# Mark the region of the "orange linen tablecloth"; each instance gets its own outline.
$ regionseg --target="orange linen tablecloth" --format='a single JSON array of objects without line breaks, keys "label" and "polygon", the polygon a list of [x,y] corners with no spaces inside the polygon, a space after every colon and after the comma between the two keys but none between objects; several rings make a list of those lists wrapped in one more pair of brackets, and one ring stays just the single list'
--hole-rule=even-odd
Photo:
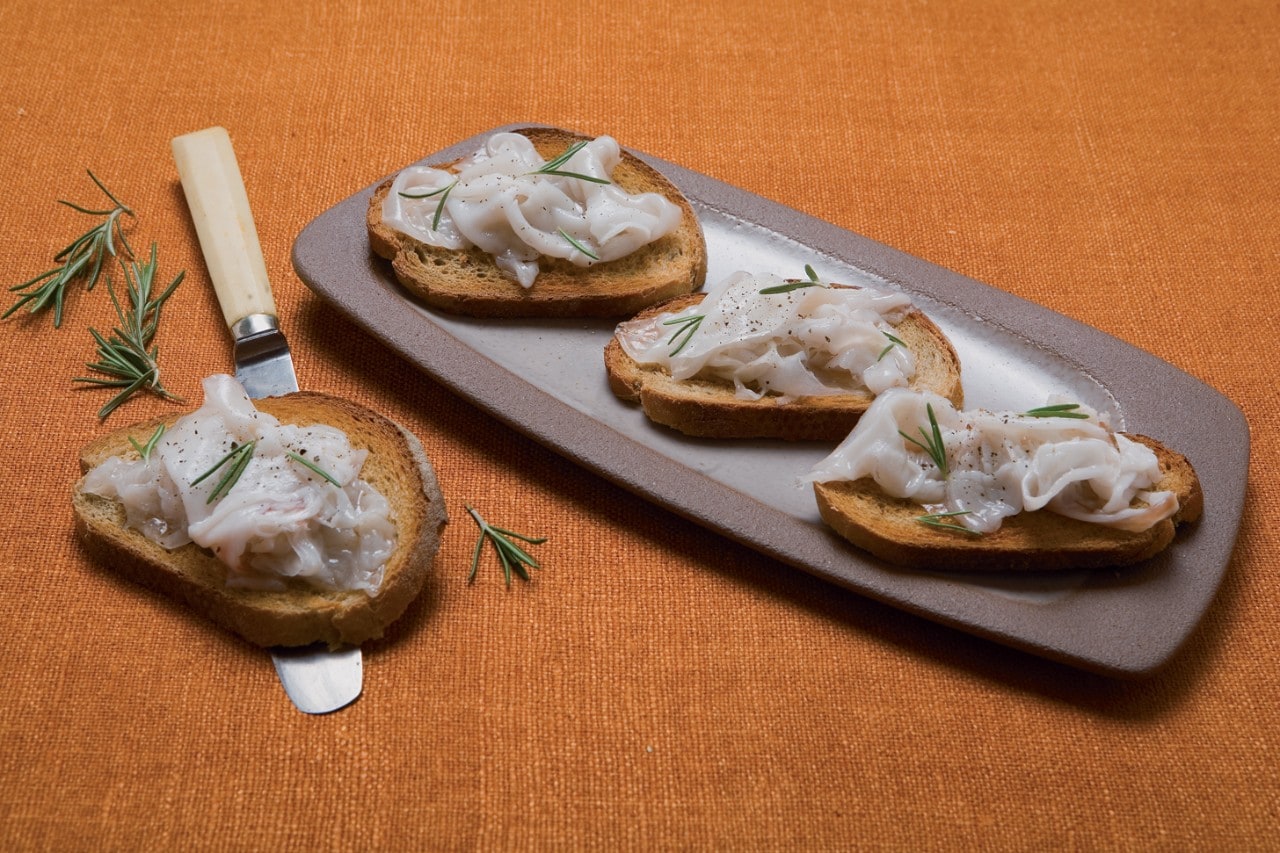
[{"label": "orange linen tablecloth", "polygon": [[[0,270],[7,285],[39,273],[86,220],[55,201],[98,202],[88,168],[138,212],[127,233],[135,249],[157,244],[162,278],[187,270],[156,337],[166,386],[195,403],[201,376],[231,369],[231,355],[168,149],[172,136],[218,123],[232,132],[302,385],[364,402],[410,426],[435,462],[453,515],[425,595],[383,641],[366,646],[364,697],[334,716],[305,717],[286,702],[267,655],[95,565],[74,538],[69,503],[78,447],[109,428],[180,408],[148,396],[99,421],[105,394],[72,385],[94,353],[88,329],[113,322],[105,287],[70,295],[62,328],[18,316],[0,325],[4,379],[0,460],[0,675],[0,847],[10,850],[834,849],[1274,849],[1280,816],[1280,653],[1277,341],[1280,13],[1275,3],[924,2],[462,3],[39,2],[8,0],[0,6]],[[599,133],[1035,301],[1149,351],[1221,390],[1246,413],[1254,438],[1247,505],[1229,574],[1199,629],[1163,672],[1134,682],[1112,681],[1019,653],[871,602],[717,537],[598,478],[491,418],[412,368],[307,289],[292,272],[289,249],[303,226],[334,203],[411,161],[483,130],[523,120]],[[461,509],[472,501],[505,526],[548,536],[535,579],[506,588],[493,564],[466,582],[475,530]]]}]

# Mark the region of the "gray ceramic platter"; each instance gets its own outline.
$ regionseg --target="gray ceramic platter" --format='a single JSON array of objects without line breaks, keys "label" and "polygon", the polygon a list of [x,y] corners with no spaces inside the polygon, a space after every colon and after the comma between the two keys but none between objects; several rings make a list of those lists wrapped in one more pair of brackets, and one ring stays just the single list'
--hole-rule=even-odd
[{"label": "gray ceramic platter", "polygon": [[[398,285],[388,264],[369,250],[364,223],[368,200],[381,179],[321,214],[300,233],[293,247],[293,266],[307,286],[415,366],[488,413],[588,469],[675,513],[787,564],[903,610],[1063,663],[1112,676],[1137,677],[1153,673],[1174,655],[1209,607],[1229,563],[1242,512],[1249,448],[1248,428],[1239,409],[1218,392],[1160,359],[1063,315],[755,195],[668,162],[632,151],[676,182],[690,199],[703,224],[708,246],[710,284],[739,269],[797,277],[808,263],[830,280],[905,291],[947,332],[962,360],[966,408],[1020,409],[1042,404],[1048,392],[1060,392],[1114,415],[1120,428],[1152,436],[1187,455],[1197,470],[1205,493],[1205,516],[1161,556],[1129,569],[1060,574],[922,574],[892,568],[850,546],[821,524],[810,488],[796,482],[832,445],[767,441],[721,442],[689,438],[649,423],[637,406],[618,401],[607,388],[601,352],[612,334],[613,321],[480,321],[425,309]],[[511,125],[484,132],[419,161],[445,163],[473,151],[492,133],[527,125]]]}]

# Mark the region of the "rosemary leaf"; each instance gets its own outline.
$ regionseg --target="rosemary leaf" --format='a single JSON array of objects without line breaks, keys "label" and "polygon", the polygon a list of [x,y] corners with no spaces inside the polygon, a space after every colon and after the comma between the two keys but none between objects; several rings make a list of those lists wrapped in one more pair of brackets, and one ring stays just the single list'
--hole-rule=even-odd
[{"label": "rosemary leaf", "polygon": [[812,281],[793,281],[778,285],[767,287],[759,290],[758,293],[762,295],[780,294],[806,288],[823,286],[820,282]]},{"label": "rosemary leaf", "polygon": [[556,157],[544,164],[538,171],[557,169],[563,165],[588,143],[586,140],[581,140],[569,146],[566,150]]},{"label": "rosemary leaf", "polygon": [[942,470],[944,480],[948,475],[949,469],[945,445],[942,438],[940,428],[933,411],[931,404],[927,404],[927,414],[931,425],[932,433],[932,443],[931,445],[934,449],[934,454],[940,462],[939,466]]},{"label": "rosemary leaf", "polygon": [[287,456],[310,470],[334,486],[341,488],[342,484],[337,479],[314,463],[302,456],[292,451],[286,451]]},{"label": "rosemary leaf", "polygon": [[[482,549],[486,540],[482,525],[482,530],[481,534],[477,539],[473,550],[471,564],[468,579],[469,584],[474,580],[477,570]],[[470,506],[467,511],[471,512]]]},{"label": "rosemary leaf", "polygon": [[256,441],[252,440],[243,444],[238,445],[221,458],[210,468],[191,482],[193,487],[211,476],[229,462],[230,466],[223,475],[207,498],[206,504],[213,503],[229,491],[238,481],[252,458],[256,445]]},{"label": "rosemary leaf", "polygon": [[531,579],[526,567],[537,569],[541,567],[538,561],[512,540],[517,539],[526,543],[537,545],[546,542],[546,537],[533,537],[488,524],[473,507],[466,505],[466,509],[480,529],[480,533],[473,550],[468,582],[472,582],[476,575],[482,550],[486,539],[492,545],[502,568],[506,585],[510,586],[513,572],[525,581]]},{"label": "rosemary leaf", "polygon": [[692,315],[690,316],[673,318],[662,322],[662,325],[673,326],[678,326],[668,341],[669,346],[675,344],[677,338],[683,337],[679,344],[667,354],[672,358],[683,349],[700,326],[701,322],[705,319],[705,315]]},{"label": "rosemary leaf", "polygon": [[148,462],[151,453],[167,429],[164,424],[160,424],[150,438],[143,444],[139,444],[131,435],[128,440],[139,454],[143,462]]},{"label": "rosemary leaf", "polygon": [[762,295],[785,293],[799,289],[818,286],[819,287],[825,286],[810,264],[805,264],[804,269],[807,280],[790,281],[783,284],[764,288],[758,291]]},{"label": "rosemary leaf", "polygon": [[403,192],[397,193],[402,197],[408,199],[422,199],[434,197],[438,195],[439,199],[435,209],[432,221],[432,231],[438,231],[445,204],[451,192],[458,183],[456,179],[451,183],[444,187],[421,194],[407,193]]},{"label": "rosemary leaf", "polygon": [[940,429],[931,404],[927,404],[926,408],[931,428],[931,433],[925,431],[924,427],[919,428],[920,433],[923,440],[917,439],[900,430],[899,434],[907,441],[924,450],[939,470],[943,479],[949,477],[949,468],[945,445],[942,438]]},{"label": "rosemary leaf", "polygon": [[970,535],[981,536],[982,532],[973,530],[960,524],[948,521],[946,519],[969,514],[969,511],[951,511],[917,516],[916,520],[926,525],[951,531],[962,532]]},{"label": "rosemary leaf", "polygon": [[612,183],[609,179],[600,178],[579,173],[559,170],[550,170],[544,168],[537,170],[536,174],[542,174],[573,178],[599,184],[607,185]]},{"label": "rosemary leaf", "polygon": [[25,306],[34,315],[52,307],[54,328],[61,326],[66,293],[69,285],[78,280],[84,280],[86,292],[92,290],[101,274],[103,260],[106,255],[117,257],[116,243],[117,237],[131,259],[134,254],[123,231],[122,216],[134,217],[134,212],[115,197],[92,172],[88,171],[89,177],[114,205],[106,209],[93,209],[64,200],[58,202],[79,213],[104,218],[101,222],[71,242],[53,258],[59,265],[24,282],[9,288],[11,292],[21,293],[16,302],[1,315],[0,319],[6,319]]},{"label": "rosemary leaf", "polygon": [[573,178],[599,184],[611,184],[610,180],[564,170],[559,168],[565,164],[580,150],[587,145],[587,141],[580,141],[570,146],[557,157],[549,161],[539,168],[527,174],[535,174],[550,175]]},{"label": "rosemary leaf", "polygon": [[408,192],[398,192],[399,196],[406,199],[419,200],[433,197],[443,193],[447,194],[457,182],[456,179],[453,183],[421,194]]},{"label": "rosemary leaf", "polygon": [[575,249],[593,260],[599,261],[599,256],[569,234],[561,227],[557,232]]},{"label": "rosemary leaf", "polygon": [[1076,419],[1086,419],[1090,417],[1087,413],[1076,411],[1081,405],[1077,403],[1066,403],[1062,404],[1049,405],[1028,410],[1022,413],[1023,416],[1037,418],[1062,417]]},{"label": "rosemary leaf", "polygon": [[432,231],[438,231],[445,204],[453,188],[458,184],[456,180],[444,189],[434,212],[432,223]]},{"label": "rosemary leaf", "polygon": [[896,346],[901,346],[906,347],[906,343],[899,338],[889,333],[882,330],[882,334],[891,342],[881,350],[876,360],[877,364],[881,360]]}]

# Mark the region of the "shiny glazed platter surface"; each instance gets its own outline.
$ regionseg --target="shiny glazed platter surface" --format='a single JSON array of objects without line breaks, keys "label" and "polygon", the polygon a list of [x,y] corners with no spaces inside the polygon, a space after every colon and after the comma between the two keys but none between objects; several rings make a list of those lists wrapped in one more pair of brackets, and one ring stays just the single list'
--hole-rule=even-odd
[{"label": "shiny glazed platter surface", "polygon": [[[1112,414],[1120,429],[1151,435],[1190,458],[1205,488],[1205,515],[1159,557],[1128,569],[1056,574],[927,574],[891,567],[848,545],[820,521],[811,489],[797,482],[833,445],[769,441],[723,442],[690,438],[650,423],[637,406],[617,400],[606,385],[602,354],[615,322],[586,320],[473,320],[426,309],[400,288],[388,263],[370,252],[364,224],[368,200],[380,179],[309,222],[294,243],[293,265],[306,285],[415,366],[490,414],[596,473],[686,518],[802,570],[901,609],[1051,659],[1115,677],[1149,676],[1176,653],[1210,605],[1228,565],[1242,513],[1249,448],[1248,428],[1239,409],[1218,392],[1160,359],[1063,315],[677,165],[631,151],[669,177],[689,198],[707,234],[710,284],[739,269],[798,277],[807,263],[829,280],[905,291],[949,335],[961,359],[966,408],[1026,409],[1057,391]],[[527,125],[510,125],[478,134],[418,162],[446,162],[474,151],[490,134]]]}]

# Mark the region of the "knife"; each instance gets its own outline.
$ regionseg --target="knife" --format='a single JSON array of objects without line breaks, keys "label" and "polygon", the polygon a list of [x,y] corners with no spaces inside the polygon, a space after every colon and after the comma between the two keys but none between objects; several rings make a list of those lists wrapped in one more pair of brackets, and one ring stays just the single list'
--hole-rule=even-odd
[{"label": "knife", "polygon": [[[291,355],[282,331],[244,185],[228,132],[223,127],[212,127],[173,138],[171,148],[216,295],[234,342],[236,376],[251,398],[277,396],[299,391]],[[358,646],[330,650],[324,643],[298,648],[277,647],[270,649],[279,680],[294,706],[308,714],[325,714],[340,709],[355,700],[362,691],[362,653]]]}]

